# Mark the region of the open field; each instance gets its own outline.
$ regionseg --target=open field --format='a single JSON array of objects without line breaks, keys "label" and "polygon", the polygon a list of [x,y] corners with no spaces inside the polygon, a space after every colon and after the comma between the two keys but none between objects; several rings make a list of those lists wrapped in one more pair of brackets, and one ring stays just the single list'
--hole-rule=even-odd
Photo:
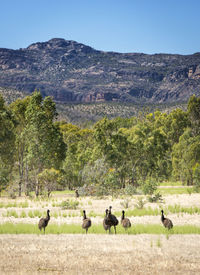
[{"label": "open field", "polygon": [[[51,217],[50,224],[81,224],[82,220],[82,210],[85,209],[88,215],[92,220],[93,224],[102,224],[102,221],[105,214],[105,209],[112,205],[114,214],[120,219],[122,208],[126,211],[125,213],[130,219],[133,224],[161,224],[160,217],[160,210],[164,209],[166,216],[173,220],[174,225],[193,225],[200,226],[200,194],[181,194],[177,195],[167,195],[163,196],[163,202],[153,203],[148,202],[144,196],[137,196],[117,198],[107,197],[101,199],[99,198],[83,197],[76,199],[71,195],[60,197],[55,195],[52,198],[44,200],[29,199],[22,197],[14,200],[3,197],[0,198],[0,224],[7,223],[14,223],[37,224],[40,217],[46,216],[46,210],[50,208],[50,213]],[[78,203],[75,209],[63,209],[61,206],[61,202],[69,200],[71,204]],[[138,209],[136,206],[140,199],[144,200],[144,205],[142,209]],[[128,208],[123,207],[128,203]]]},{"label": "open field", "polygon": [[[82,197],[75,199],[73,193],[61,193],[57,192],[49,199],[29,199],[24,197],[13,199],[5,197],[0,198],[0,274],[102,274],[200,274],[200,256],[198,252],[200,245],[200,194],[180,194],[172,195],[164,194],[162,203],[149,203],[147,197],[138,195],[128,197],[123,195],[117,198],[107,197],[100,198],[94,197]],[[122,208],[133,223],[131,229],[127,232],[119,225],[117,229],[117,235],[111,234],[105,234],[102,224],[105,210],[111,204],[113,208],[113,212],[120,219]],[[51,218],[45,234],[41,234],[37,226],[40,216],[46,216],[46,209],[50,209]],[[173,221],[174,227],[170,232],[163,227],[160,218],[160,209],[165,209],[165,215]],[[83,208],[92,221],[92,225],[87,236],[81,227]],[[72,206],[77,202],[75,209],[63,209],[60,204],[68,199]],[[140,199],[144,204],[142,210],[136,207]]]},{"label": "open field", "polygon": [[171,235],[168,239],[163,235],[97,235],[93,234],[85,235],[81,234],[71,235],[63,235],[0,235],[0,252],[1,256],[0,267],[0,274],[98,274],[189,274],[199,274],[200,270],[200,255],[198,252],[200,245],[200,235]]}]

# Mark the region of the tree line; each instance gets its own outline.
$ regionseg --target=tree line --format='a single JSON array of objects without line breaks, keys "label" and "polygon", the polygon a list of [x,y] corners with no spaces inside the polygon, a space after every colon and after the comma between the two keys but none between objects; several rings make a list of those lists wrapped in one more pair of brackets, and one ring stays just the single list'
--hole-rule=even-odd
[{"label": "tree line", "polygon": [[33,94],[22,99],[18,99],[9,105],[5,103],[3,96],[0,96],[0,192],[5,189],[17,185],[19,197],[23,190],[27,196],[34,189],[36,196],[45,193],[49,196],[52,190],[67,188],[71,189],[84,187],[89,190],[99,190],[99,192],[129,187],[147,186],[151,185],[151,181],[177,180],[188,185],[194,185],[199,189],[200,173],[200,98],[193,96],[189,99],[186,112],[178,108],[167,114],[158,110],[151,113],[140,113],[136,116],[129,118],[122,118],[118,117],[110,120],[106,117],[98,121],[89,128],[85,128],[62,121],[58,121],[55,103],[50,96],[43,98],[37,89]]}]

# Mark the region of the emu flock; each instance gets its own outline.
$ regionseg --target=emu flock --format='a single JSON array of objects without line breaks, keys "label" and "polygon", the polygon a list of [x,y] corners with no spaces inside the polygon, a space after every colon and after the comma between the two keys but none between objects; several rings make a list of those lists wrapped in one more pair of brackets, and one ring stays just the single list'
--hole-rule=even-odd
[{"label": "emu flock", "polygon": [[[116,227],[119,223],[119,222],[115,215],[113,215],[111,211],[112,207],[113,206],[110,206],[108,211],[108,209],[105,210],[105,216],[103,220],[103,226],[106,232],[107,232],[108,229],[110,234],[111,232],[111,228],[113,225],[114,229],[116,235]],[[43,227],[44,233],[45,233],[45,229],[47,226],[50,219],[50,210],[47,210],[47,214],[46,218],[41,218],[39,221],[38,227],[40,230],[41,231]],[[165,217],[164,216],[164,212],[165,211],[161,210],[161,221],[164,227],[168,229],[169,230],[173,228],[173,224],[171,220]],[[83,217],[82,228],[86,230],[86,235],[90,226],[91,227],[92,224],[91,219],[86,217],[86,212],[87,211],[83,210]],[[127,218],[125,218],[125,211],[123,210],[122,209],[121,224],[125,229],[126,230],[131,227],[131,223],[129,219]]]}]

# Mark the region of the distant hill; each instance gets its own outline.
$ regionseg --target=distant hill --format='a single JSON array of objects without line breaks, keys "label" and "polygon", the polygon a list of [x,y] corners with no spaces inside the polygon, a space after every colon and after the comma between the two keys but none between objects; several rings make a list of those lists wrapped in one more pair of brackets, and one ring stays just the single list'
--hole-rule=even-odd
[{"label": "distant hill", "polygon": [[88,46],[79,43],[58,38],[54,38],[46,42],[39,43],[35,43],[24,49],[14,50],[0,48],[0,87],[3,87],[29,93],[33,92],[35,88],[39,89],[44,96],[49,95],[53,96],[56,101],[61,103],[72,102],[108,102],[113,101],[122,102],[145,103],[145,102],[154,103],[164,102],[166,103],[187,101],[192,94],[200,95],[200,52],[192,55],[160,54],[151,55],[140,53],[127,53],[105,52],[96,50]]},{"label": "distant hill", "polygon": [[27,93],[19,91],[9,88],[4,88],[0,87],[0,93],[3,97],[6,103],[9,104],[18,99],[21,99],[28,95]]}]

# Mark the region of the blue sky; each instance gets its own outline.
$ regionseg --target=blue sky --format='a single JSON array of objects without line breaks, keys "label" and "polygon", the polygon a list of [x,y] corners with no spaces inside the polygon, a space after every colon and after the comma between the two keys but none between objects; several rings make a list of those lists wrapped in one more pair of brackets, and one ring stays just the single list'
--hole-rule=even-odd
[{"label": "blue sky", "polygon": [[159,53],[167,53],[190,54],[200,51],[200,0],[94,0],[0,0],[0,48],[11,48],[13,49],[24,48],[33,43],[46,41],[52,38],[63,38],[67,40],[73,40],[90,46],[98,50],[122,52],[141,52],[150,54]]}]

